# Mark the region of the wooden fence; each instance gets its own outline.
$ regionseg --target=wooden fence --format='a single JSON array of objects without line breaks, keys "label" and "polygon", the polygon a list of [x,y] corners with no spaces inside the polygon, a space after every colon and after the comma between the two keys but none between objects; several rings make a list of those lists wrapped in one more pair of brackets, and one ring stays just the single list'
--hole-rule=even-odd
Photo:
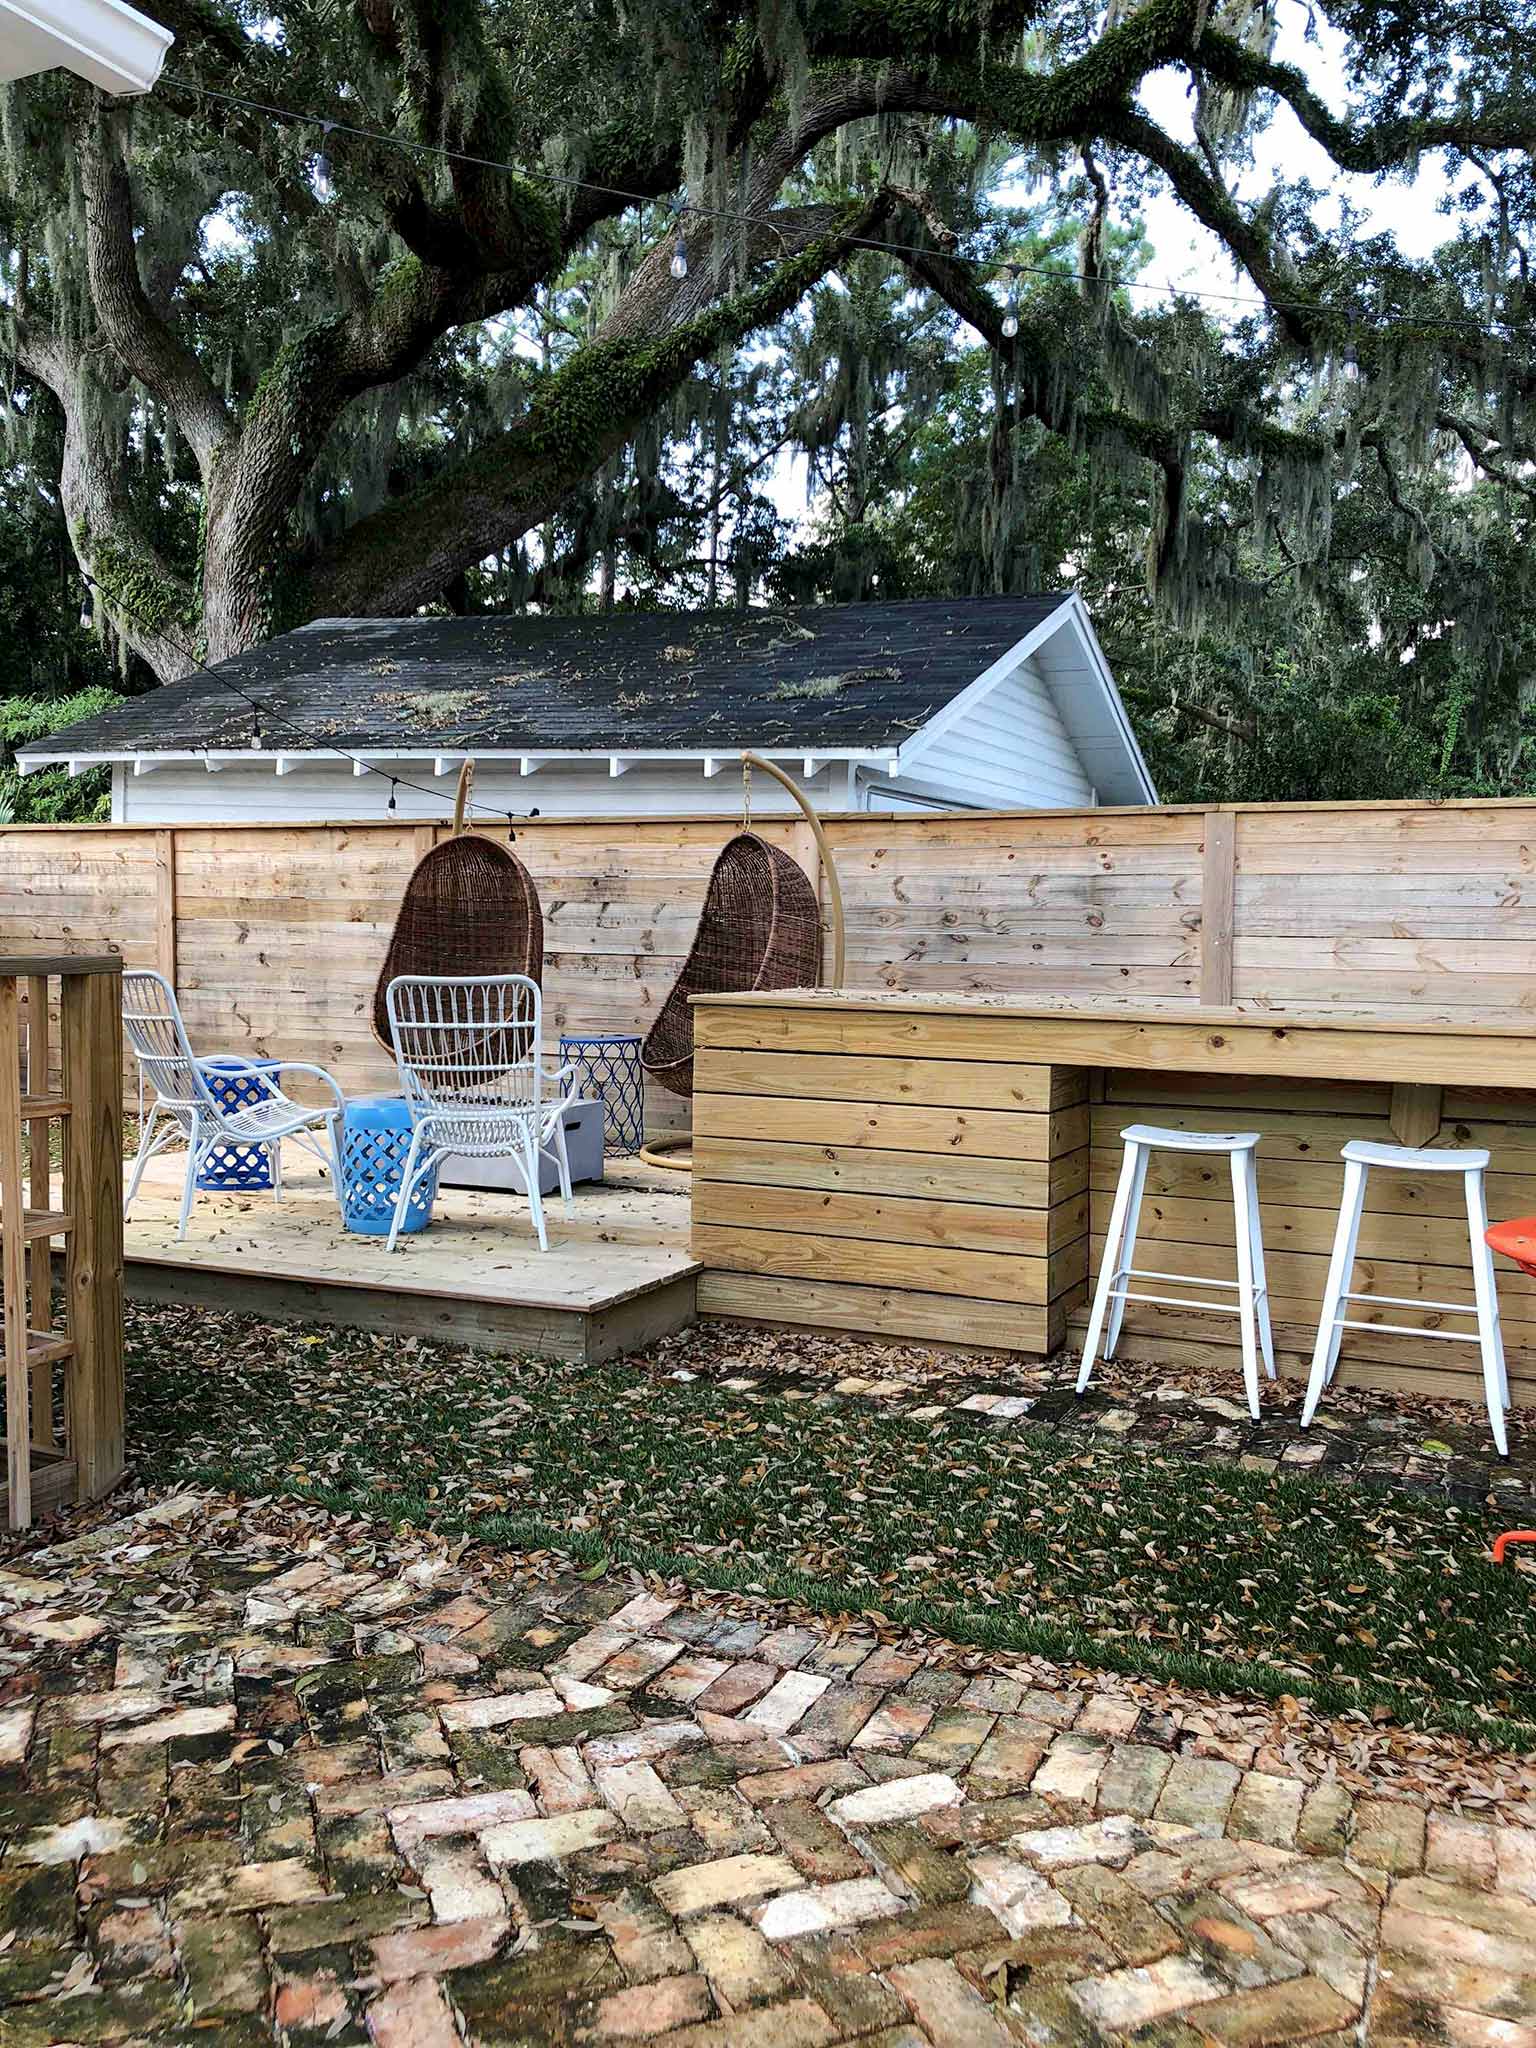
[{"label": "wooden fence", "polygon": [[[846,904],[849,986],[994,990],[1253,1007],[1370,1010],[1392,1014],[1536,1016],[1536,803],[1514,802],[833,817],[828,827]],[[174,976],[200,1047],[320,1060],[350,1089],[387,1085],[390,1071],[368,1035],[368,1000],[407,875],[438,827],[365,825],[11,827],[0,831],[0,949],[59,943],[115,951]],[[546,1004],[550,1031],[646,1028],[690,942],[711,862],[730,829],[724,821],[645,819],[519,823],[516,848],[538,882],[546,920]],[[760,828],[814,868],[814,848],[802,823],[765,819]]]}]

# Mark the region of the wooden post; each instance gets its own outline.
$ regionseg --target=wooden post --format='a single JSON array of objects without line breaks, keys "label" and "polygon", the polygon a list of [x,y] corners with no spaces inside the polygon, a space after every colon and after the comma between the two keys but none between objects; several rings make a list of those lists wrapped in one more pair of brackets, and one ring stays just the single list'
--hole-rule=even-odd
[{"label": "wooden post", "polygon": [[1229,1007],[1233,998],[1233,955],[1235,899],[1236,817],[1231,811],[1211,811],[1205,817],[1201,910],[1202,939],[1200,993],[1201,1003],[1209,1007]]},{"label": "wooden post", "polygon": [[73,1222],[68,1242],[66,1282],[74,1355],[70,1381],[68,1432],[80,1498],[94,1498],[115,1484],[124,1466],[122,1147],[122,1047],[120,974],[104,972],[66,974],[62,976],[61,1027],[65,1093],[73,1108],[65,1127],[65,1205]]},{"label": "wooden post", "polygon": [[177,977],[177,914],[176,835],[173,829],[160,829],[155,832],[156,882],[156,968],[174,988]]},{"label": "wooden post", "polygon": [[[34,1100],[51,1096],[49,1037],[49,981],[45,975],[28,980],[27,1009],[27,1094]],[[28,1124],[30,1206],[37,1212],[51,1208],[51,1121],[46,1117],[33,1117]],[[52,1330],[52,1246],[47,1236],[33,1238],[30,1248],[31,1300],[29,1323],[39,1333]],[[53,1408],[53,1365],[46,1357],[39,1357],[32,1366],[32,1442],[44,1450],[57,1449]]]},{"label": "wooden post", "polygon": [[1418,1148],[1429,1146],[1438,1134],[1443,1120],[1443,1089],[1437,1085],[1414,1083],[1393,1084],[1390,1101],[1389,1123],[1392,1133],[1402,1145]]},{"label": "wooden post", "polygon": [[17,979],[0,975],[0,1236],[3,1240],[3,1284],[8,1506],[11,1529],[26,1528],[31,1522],[31,1436],[28,1359],[27,1266],[27,1221],[21,1159],[21,1041]]}]

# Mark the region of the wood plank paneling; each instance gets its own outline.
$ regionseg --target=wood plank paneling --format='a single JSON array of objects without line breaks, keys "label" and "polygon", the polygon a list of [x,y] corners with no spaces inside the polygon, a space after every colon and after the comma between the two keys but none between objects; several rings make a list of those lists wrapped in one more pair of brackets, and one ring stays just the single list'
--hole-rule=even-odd
[{"label": "wood plank paneling", "polygon": [[[692,1241],[693,1255],[708,1267],[797,1278],[900,1287],[915,1277],[912,1246],[756,1228],[722,1226],[695,1220]],[[924,1249],[920,1272],[928,1291],[966,1298],[1043,1305],[1051,1296],[1047,1258],[938,1250]]]},{"label": "wood plank paneling", "polygon": [[940,1345],[1046,1353],[1060,1343],[1066,1314],[1058,1305],[1045,1309],[956,1298],[908,1289],[812,1282],[716,1270],[698,1276],[697,1310],[704,1315]]},{"label": "wood plank paneling", "polygon": [[711,1181],[706,1177],[695,1192],[692,1211],[696,1222],[749,1229],[784,1230],[934,1248],[976,1250],[1041,1257],[1056,1244],[1071,1243],[1088,1229],[1086,1192],[1056,1211],[983,1205],[948,1199],[903,1199]]},{"label": "wood plank paneling", "polygon": [[[1230,862],[1231,999],[1245,1012],[1374,1010],[1406,1019],[1536,1018],[1536,804],[1469,803],[834,817],[827,822],[847,905],[849,987],[1151,1003],[1175,1013],[1223,991]],[[322,1060],[349,1089],[388,1088],[392,1070],[367,1033],[370,992],[406,879],[431,826],[406,822],[340,826],[21,827],[4,830],[8,888],[0,900],[0,946],[111,947],[135,964],[174,966],[197,1042],[208,1048]],[[720,819],[610,818],[521,822],[516,847],[538,882],[546,920],[548,1031],[648,1028],[689,945],[711,864],[730,828]],[[935,1059],[1018,1062],[1018,1043],[1004,1030],[937,1036],[946,1026],[892,1016],[853,1023],[826,1014],[796,1050],[851,1058],[908,1056],[916,1037]],[[652,1090],[652,1121],[663,1126],[687,1117],[686,1106]],[[1201,1065],[1263,1065],[1252,1050],[1225,1047]],[[796,844],[797,823],[774,817],[761,828],[781,844]],[[1141,1038],[1135,1056],[1151,1069],[1162,1057],[1155,1040]],[[1428,1086],[1404,1048],[1397,1080]],[[1437,1076],[1455,1088],[1486,1078],[1470,1068]]]},{"label": "wood plank paneling", "polygon": [[[1316,1082],[1297,1088],[1294,1108],[1273,1081],[1222,1084],[1218,1106],[1180,1107],[1169,1079],[1121,1070],[1108,1076],[1105,1103],[1094,1106],[1090,1165],[1094,1270],[1121,1160],[1120,1129],[1136,1119],[1203,1131],[1231,1127],[1237,1110],[1245,1126],[1261,1129],[1257,1173],[1277,1344],[1295,1371],[1309,1362],[1342,1190],[1341,1147],[1352,1138],[1403,1143],[1391,1125],[1398,1090],[1381,1083],[1330,1089]],[[1473,1303],[1467,1221],[1460,1175],[1376,1170],[1369,1175],[1353,1286],[1358,1292]],[[1233,1220],[1225,1160],[1160,1151],[1150,1161],[1138,1248],[1140,1263],[1210,1279],[1234,1277]],[[1416,1307],[1375,1309],[1356,1302],[1351,1314],[1395,1329],[1345,1331],[1339,1369],[1345,1380],[1481,1399],[1477,1349],[1413,1333],[1440,1329],[1472,1332],[1474,1321]],[[1460,1090],[1454,1098],[1459,1117],[1440,1126],[1437,1149],[1485,1145],[1492,1155],[1487,1201],[1494,1217],[1536,1213],[1536,1098],[1506,1092]],[[1227,1319],[1129,1304],[1126,1338],[1145,1344],[1199,1345],[1204,1356],[1236,1358],[1236,1332]],[[1536,1282],[1500,1260],[1498,1282],[1509,1369],[1516,1379],[1536,1377]]]},{"label": "wood plank paneling", "polygon": [[800,1098],[821,1098],[877,1104],[950,1107],[974,1111],[1044,1111],[1052,1107],[1053,1070],[1036,1066],[904,1057],[869,1057],[790,1053],[744,1054],[712,1048],[698,1057],[696,1085],[715,1093],[756,1092]]},{"label": "wood plank paneling", "polygon": [[1078,1143],[1087,1131],[1086,1110],[1081,1107],[1046,1115],[918,1108],[705,1092],[694,1097],[694,1130],[704,1137],[760,1139],[769,1131],[782,1140],[906,1152],[948,1151],[982,1158],[1047,1160]]},{"label": "wood plank paneling", "polygon": [[963,1154],[911,1152],[800,1142],[762,1143],[760,1137],[736,1139],[701,1136],[694,1133],[695,1171],[711,1181],[762,1187],[784,1186],[871,1195],[1040,1208],[1080,1193],[1087,1185],[1086,1149],[1054,1161],[973,1158]]}]

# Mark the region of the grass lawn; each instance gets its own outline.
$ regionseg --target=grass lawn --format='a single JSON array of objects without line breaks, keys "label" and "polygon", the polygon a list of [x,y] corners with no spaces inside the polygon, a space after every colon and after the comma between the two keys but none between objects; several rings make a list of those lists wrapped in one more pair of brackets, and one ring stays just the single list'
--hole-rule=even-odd
[{"label": "grass lawn", "polygon": [[1502,1517],[1417,1494],[1360,1491],[1154,1454],[1136,1444],[1085,1448],[1052,1432],[994,1431],[950,1412],[926,1421],[831,1399],[731,1390],[716,1379],[676,1377],[681,1350],[601,1368],[502,1359],[348,1332],[274,1326],[249,1318],[137,1306],[130,1310],[129,1415],[138,1470],[159,1483],[207,1482],[250,1495],[297,1493],[355,1513],[463,1533],[518,1549],[563,1549],[585,1564],[630,1563],[710,1588],[756,1591],[828,1614],[869,1613],[967,1641],[1224,1691],[1309,1697],[1322,1709],[1388,1707],[1401,1721],[1466,1731],[1528,1749],[1536,1720],[1536,1591],[1530,1578],[1485,1561]]}]

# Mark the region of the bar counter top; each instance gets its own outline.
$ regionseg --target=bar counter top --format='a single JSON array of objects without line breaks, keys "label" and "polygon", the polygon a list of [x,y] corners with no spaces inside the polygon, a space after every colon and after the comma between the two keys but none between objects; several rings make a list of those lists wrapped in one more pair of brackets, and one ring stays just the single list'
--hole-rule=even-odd
[{"label": "bar counter top", "polygon": [[696,998],[696,1037],[700,1047],[815,1050],[867,1055],[919,1053],[927,1057],[1045,1062],[1061,1066],[1383,1081],[1396,1083],[1536,1089],[1536,1017],[1424,1014],[1213,1008],[1175,1002],[1129,1005],[1106,1000],[1032,1001],[980,992],[934,993],[837,989]]}]

